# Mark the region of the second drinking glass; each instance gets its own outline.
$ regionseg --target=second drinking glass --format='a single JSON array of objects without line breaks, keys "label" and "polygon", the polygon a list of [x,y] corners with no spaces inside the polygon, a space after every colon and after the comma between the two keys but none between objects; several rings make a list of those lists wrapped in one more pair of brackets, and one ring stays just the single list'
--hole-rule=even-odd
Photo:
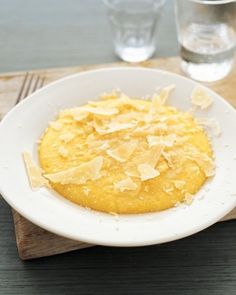
[{"label": "second drinking glass", "polygon": [[236,2],[227,0],[176,0],[176,19],[180,49],[180,53],[182,60],[182,70],[194,79],[207,82],[214,81],[224,78],[230,71],[233,66],[236,42]]}]

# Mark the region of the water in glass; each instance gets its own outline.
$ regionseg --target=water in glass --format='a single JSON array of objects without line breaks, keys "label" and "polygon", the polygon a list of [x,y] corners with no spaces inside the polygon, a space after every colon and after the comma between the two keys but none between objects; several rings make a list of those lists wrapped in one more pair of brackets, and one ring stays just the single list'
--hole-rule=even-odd
[{"label": "water in glass", "polygon": [[152,56],[155,51],[155,33],[161,7],[164,2],[163,0],[108,0],[103,2],[107,3],[109,17],[111,22],[114,36],[114,41],[115,51],[120,58],[129,62],[138,62],[143,61]]},{"label": "water in glass", "polygon": [[177,0],[176,13],[177,11],[177,18],[178,34],[180,46],[180,52],[182,59],[182,64],[183,70],[193,78],[202,81],[213,81],[224,78],[230,71],[234,62],[234,55],[236,44],[236,3],[231,1],[221,1],[213,0],[209,1],[191,0]]}]

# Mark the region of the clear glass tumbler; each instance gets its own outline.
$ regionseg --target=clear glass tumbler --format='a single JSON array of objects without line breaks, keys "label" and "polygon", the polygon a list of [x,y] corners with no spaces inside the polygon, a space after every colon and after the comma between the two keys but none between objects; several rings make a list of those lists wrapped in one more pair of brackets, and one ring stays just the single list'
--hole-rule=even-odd
[{"label": "clear glass tumbler", "polygon": [[223,78],[229,73],[232,68],[234,61],[236,42],[236,2],[227,0],[176,0],[176,19],[179,43],[180,45],[180,53],[182,60],[182,69],[191,77],[196,80],[209,82],[218,80]]},{"label": "clear glass tumbler", "polygon": [[155,34],[160,12],[165,0],[104,0],[108,13],[114,36],[114,45],[116,54],[125,61],[132,62],[138,62],[146,60],[154,54],[156,46],[155,45]]}]

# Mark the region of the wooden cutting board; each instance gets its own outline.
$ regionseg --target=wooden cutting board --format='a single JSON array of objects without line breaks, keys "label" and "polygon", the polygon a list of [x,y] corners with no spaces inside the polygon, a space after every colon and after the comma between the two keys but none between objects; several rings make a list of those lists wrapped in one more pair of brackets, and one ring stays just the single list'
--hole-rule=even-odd
[{"label": "wooden cutting board", "polygon": [[[74,250],[92,246],[88,244],[63,238],[38,227],[27,220],[14,210],[12,210],[15,227],[16,240],[20,258],[25,260],[40,257],[53,255]],[[139,64],[131,65],[124,63],[107,64],[103,65],[85,66],[66,68],[48,69],[29,71],[44,79],[44,85],[63,77],[72,74],[88,70],[115,66],[119,67],[125,65],[135,67],[139,66],[151,68],[155,68],[167,70],[171,72],[182,74],[180,67],[180,60],[176,57],[171,57],[147,61]],[[26,72],[19,72],[15,73],[0,74],[0,119],[15,105],[18,94],[25,76]],[[233,105],[236,107],[236,65],[232,72],[226,79],[213,83],[207,85],[222,96]],[[221,221],[236,219],[236,209],[235,209]]]}]

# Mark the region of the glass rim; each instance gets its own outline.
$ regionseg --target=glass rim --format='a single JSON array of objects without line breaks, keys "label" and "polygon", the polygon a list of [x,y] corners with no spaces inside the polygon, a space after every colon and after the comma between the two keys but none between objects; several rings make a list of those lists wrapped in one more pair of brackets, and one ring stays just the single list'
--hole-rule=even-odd
[{"label": "glass rim", "polygon": [[222,4],[233,3],[235,2],[236,4],[236,0],[188,0],[186,1],[195,2],[201,4],[217,5]]},{"label": "glass rim", "polygon": [[[125,11],[125,9],[117,7],[116,5],[111,3],[113,1],[109,0],[103,0],[103,3],[109,8],[113,10],[121,12]],[[155,5],[156,10],[157,9],[161,7],[165,4],[166,0],[157,0],[153,0],[153,2],[157,2],[158,1],[158,5]],[[152,9],[148,9],[146,10],[150,10]],[[133,13],[131,12],[133,11],[129,12],[129,13]]]}]

